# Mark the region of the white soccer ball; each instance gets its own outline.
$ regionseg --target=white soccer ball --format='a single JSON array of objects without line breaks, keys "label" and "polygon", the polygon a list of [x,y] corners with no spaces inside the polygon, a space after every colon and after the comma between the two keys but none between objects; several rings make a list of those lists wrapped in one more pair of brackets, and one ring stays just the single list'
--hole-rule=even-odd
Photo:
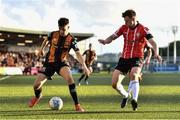
[{"label": "white soccer ball", "polygon": [[52,97],[49,101],[49,105],[52,110],[61,110],[63,106],[63,102],[61,98],[59,97]]}]

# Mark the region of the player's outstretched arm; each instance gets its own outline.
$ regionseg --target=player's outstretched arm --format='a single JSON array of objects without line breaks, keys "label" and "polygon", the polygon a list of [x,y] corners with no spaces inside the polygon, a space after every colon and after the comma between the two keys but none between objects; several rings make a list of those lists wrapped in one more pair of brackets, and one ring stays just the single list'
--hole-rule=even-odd
[{"label": "player's outstretched arm", "polygon": [[152,55],[152,49],[148,49],[148,52],[147,56],[145,60],[145,64],[148,65],[150,62]]},{"label": "player's outstretched arm", "polygon": [[77,58],[79,62],[79,64],[80,62],[82,66],[84,71],[85,71],[85,74],[89,76],[90,72],[87,67],[83,58],[79,51],[74,52],[76,53]]},{"label": "player's outstretched arm", "polygon": [[103,45],[111,43],[111,42],[117,38],[119,38],[115,35],[113,34],[104,40],[102,39],[98,39],[99,43],[103,44]]}]

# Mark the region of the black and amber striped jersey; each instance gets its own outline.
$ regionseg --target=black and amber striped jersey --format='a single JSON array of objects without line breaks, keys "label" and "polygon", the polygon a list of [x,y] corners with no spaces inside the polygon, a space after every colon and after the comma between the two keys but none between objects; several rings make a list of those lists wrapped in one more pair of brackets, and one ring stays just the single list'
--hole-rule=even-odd
[{"label": "black and amber striped jersey", "polygon": [[79,49],[77,46],[77,42],[76,39],[69,33],[66,37],[60,36],[59,31],[55,31],[51,33],[48,37],[49,43],[50,45],[49,50],[46,56],[46,61],[50,63],[57,62],[65,61],[68,59],[66,58],[69,53],[70,49],[73,48],[75,52],[76,51],[80,50]]},{"label": "black and amber striped jersey", "polygon": [[83,57],[85,54],[85,62],[87,66],[92,65],[93,62],[96,56],[96,54],[94,50],[91,50],[90,49],[86,50],[83,54]]}]

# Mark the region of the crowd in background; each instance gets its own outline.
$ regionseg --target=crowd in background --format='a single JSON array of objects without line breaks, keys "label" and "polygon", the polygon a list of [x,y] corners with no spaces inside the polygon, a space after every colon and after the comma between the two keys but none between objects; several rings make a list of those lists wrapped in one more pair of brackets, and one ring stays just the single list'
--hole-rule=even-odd
[{"label": "crowd in background", "polygon": [[33,53],[29,53],[19,52],[20,53],[14,52],[0,52],[0,67],[20,67],[22,70],[24,74],[30,74],[31,68],[32,67],[42,67],[43,65],[43,58],[41,58],[37,56]]},{"label": "crowd in background", "polygon": [[[0,52],[0,67],[20,67],[22,70],[24,74],[31,74],[31,69],[32,67],[41,68],[43,67],[44,59],[44,57],[39,57],[34,53],[17,52]],[[72,67],[77,67],[79,66],[77,61],[73,56],[69,55],[68,58],[71,67],[74,66]]]}]

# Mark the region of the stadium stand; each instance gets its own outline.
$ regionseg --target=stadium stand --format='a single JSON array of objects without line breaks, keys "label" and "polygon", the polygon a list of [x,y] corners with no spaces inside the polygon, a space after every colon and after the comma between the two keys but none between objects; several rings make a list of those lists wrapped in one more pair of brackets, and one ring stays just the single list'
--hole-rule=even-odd
[{"label": "stadium stand", "polygon": [[[39,48],[41,44],[44,39],[50,32],[44,31],[21,30],[19,30],[21,29],[4,28],[0,27],[0,75],[6,75],[13,72],[7,72],[11,68],[16,69],[15,71],[17,71],[21,70],[23,72],[13,73],[15,74],[19,74],[32,75],[37,74],[39,69],[43,66],[44,59],[42,56],[41,58],[36,55],[36,51],[35,50]],[[92,34],[90,33],[72,33],[77,39],[78,42],[85,40],[95,35]],[[74,68],[78,68],[78,63],[76,59],[71,55],[69,54],[68,58],[70,62],[70,66]]]}]

